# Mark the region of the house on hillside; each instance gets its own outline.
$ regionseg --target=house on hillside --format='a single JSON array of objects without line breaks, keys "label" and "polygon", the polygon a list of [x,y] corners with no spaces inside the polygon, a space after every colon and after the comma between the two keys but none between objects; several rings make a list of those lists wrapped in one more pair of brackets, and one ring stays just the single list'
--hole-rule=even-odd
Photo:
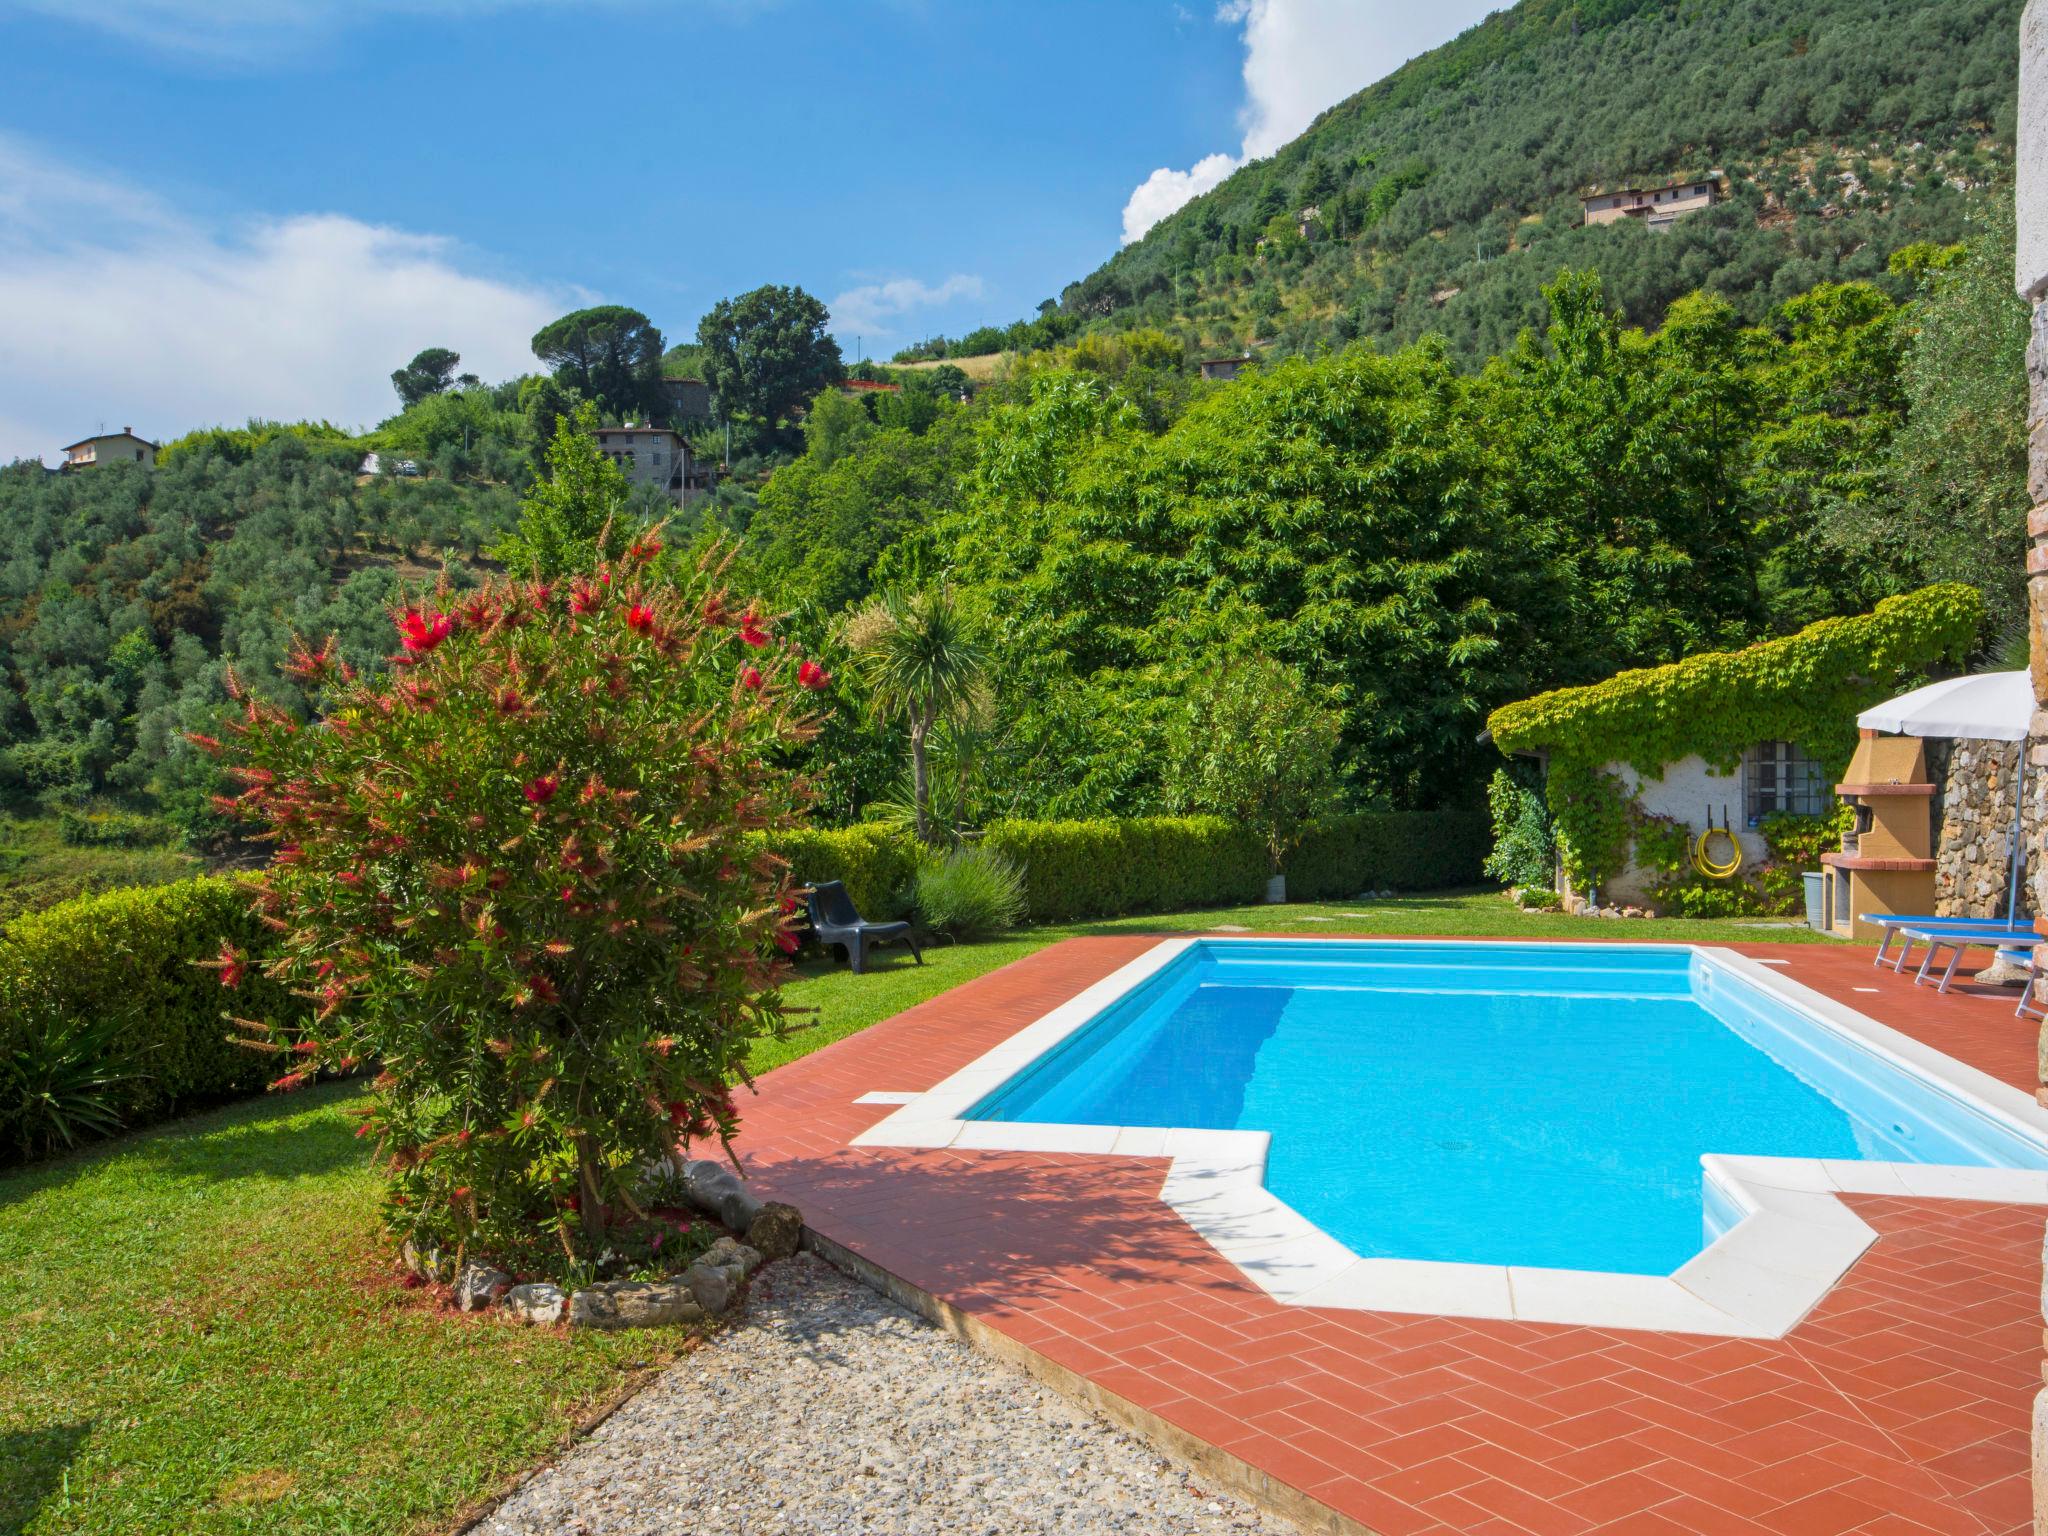
[{"label": "house on hillside", "polygon": [[713,415],[711,393],[708,385],[704,380],[696,378],[674,378],[661,380],[662,395],[673,417],[679,419],[708,419]]},{"label": "house on hillside", "polygon": [[1250,360],[1249,356],[1215,358],[1202,360],[1198,365],[1203,379],[1208,381],[1227,382],[1235,380],[1243,368]]},{"label": "house on hillside", "polygon": [[595,434],[601,451],[622,469],[631,484],[654,486],[680,507],[696,496],[710,492],[715,483],[715,468],[695,460],[684,437],[675,431],[646,424],[627,423],[619,426],[599,428]]},{"label": "house on hillside", "polygon": [[1585,226],[1598,225],[1636,218],[1656,230],[1668,229],[1679,217],[1713,205],[1720,197],[1719,177],[1711,175],[1696,181],[1680,182],[1652,188],[1629,188],[1595,194],[1582,199]]},{"label": "house on hillside", "polygon": [[119,434],[103,434],[81,440],[64,448],[65,460],[62,466],[63,470],[74,470],[109,463],[138,463],[148,467],[154,467],[159,446],[134,434],[131,427],[124,426]]},{"label": "house on hillside", "polygon": [[857,378],[846,378],[837,387],[842,394],[855,398],[865,398],[880,395],[901,393],[902,387],[899,383]]}]

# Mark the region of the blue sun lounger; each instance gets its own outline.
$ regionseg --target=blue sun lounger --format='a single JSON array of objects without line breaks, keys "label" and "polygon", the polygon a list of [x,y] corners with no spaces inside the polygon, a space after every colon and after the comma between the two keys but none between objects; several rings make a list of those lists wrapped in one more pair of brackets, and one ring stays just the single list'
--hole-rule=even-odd
[{"label": "blue sun lounger", "polygon": [[[1881,928],[1884,934],[1873,960],[1873,965],[1881,965],[1886,958],[1888,949],[1894,937],[1930,929],[1959,931],[1968,930],[2000,935],[2011,934],[2024,936],[2033,932],[2031,925],[2016,925],[2006,918],[1976,918],[1942,917],[1934,915],[1866,914],[1858,917],[1858,922]],[[1913,942],[1908,939],[1894,960],[1894,971],[1902,970]]]},{"label": "blue sun lounger", "polygon": [[1939,926],[1909,927],[1901,930],[1905,945],[1901,957],[1917,942],[1926,944],[1927,949],[1914,978],[1916,986],[1925,979],[1930,967],[1944,949],[1950,952],[1936,991],[1945,993],[1964,953],[1971,948],[1990,948],[2002,951],[2037,951],[2048,939],[2032,929],[1961,927],[1944,924]]}]

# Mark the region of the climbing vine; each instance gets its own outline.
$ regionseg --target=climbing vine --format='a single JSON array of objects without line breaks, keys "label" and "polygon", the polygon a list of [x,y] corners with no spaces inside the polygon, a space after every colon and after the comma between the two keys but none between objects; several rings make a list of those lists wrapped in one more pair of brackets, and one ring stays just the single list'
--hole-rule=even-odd
[{"label": "climbing vine", "polygon": [[1730,652],[1704,653],[1667,666],[1627,671],[1594,685],[1550,692],[1497,709],[1487,721],[1494,741],[1505,752],[1547,752],[1546,796],[1565,873],[1575,886],[1590,887],[1627,867],[1632,845],[1645,868],[1683,871],[1685,858],[1671,862],[1670,837],[1649,824],[1610,765],[1627,764],[1643,777],[1657,778],[1668,764],[1697,754],[1719,773],[1735,772],[1747,747],[1762,741],[1791,741],[1837,779],[1855,747],[1855,715],[1898,690],[1914,673],[1939,662],[1959,663],[1973,646],[1984,616],[1981,596],[1965,584],[1942,584],[1883,600],[1867,615],[1822,620],[1793,635]]}]

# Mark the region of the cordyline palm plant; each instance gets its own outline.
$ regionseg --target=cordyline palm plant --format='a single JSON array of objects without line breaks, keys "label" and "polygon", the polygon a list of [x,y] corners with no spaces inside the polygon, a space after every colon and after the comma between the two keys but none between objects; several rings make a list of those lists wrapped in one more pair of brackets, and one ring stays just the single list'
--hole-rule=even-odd
[{"label": "cordyline palm plant", "polygon": [[910,735],[913,812],[917,837],[927,845],[934,841],[928,758],[931,732],[942,720],[965,724],[986,714],[990,703],[987,655],[963,620],[949,590],[936,588],[907,595],[893,591],[874,600],[847,619],[840,635],[870,692],[873,709],[880,718],[904,721]]},{"label": "cordyline palm plant", "polygon": [[[395,614],[402,648],[385,680],[355,678],[327,646],[298,650],[291,670],[326,690],[325,718],[310,728],[237,688],[243,711],[216,750],[245,791],[222,807],[278,843],[257,903],[278,944],[262,963],[309,1001],[307,1018],[234,1020],[251,1045],[284,1058],[278,1090],[366,1061],[381,1068],[360,1134],[377,1135],[388,1160],[387,1225],[419,1244],[487,1253],[530,1268],[589,1265],[606,1247],[608,1223],[639,1215],[634,1193],[644,1168],[688,1137],[730,1139],[748,1040],[782,1028],[780,951],[793,950],[788,869],[746,839],[793,820],[803,789],[770,765],[776,753],[808,737],[807,692],[828,680],[757,613],[727,599],[714,557],[677,572],[647,534],[620,560],[558,584],[503,579],[455,602],[446,592]],[[215,964],[231,987],[251,962],[227,946]]]}]

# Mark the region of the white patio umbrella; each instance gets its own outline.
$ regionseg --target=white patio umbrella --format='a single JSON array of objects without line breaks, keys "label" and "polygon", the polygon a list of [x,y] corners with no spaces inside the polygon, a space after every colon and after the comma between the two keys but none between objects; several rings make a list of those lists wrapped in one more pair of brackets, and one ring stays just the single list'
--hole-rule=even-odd
[{"label": "white patio umbrella", "polygon": [[[2023,670],[1969,675],[1930,684],[1866,710],[1856,718],[1860,728],[1914,736],[2024,742],[2035,706],[2030,674]],[[2025,794],[2026,754],[2022,748],[2016,781],[2008,917],[2018,914],[2023,842],[2021,835],[2021,809]]]}]

